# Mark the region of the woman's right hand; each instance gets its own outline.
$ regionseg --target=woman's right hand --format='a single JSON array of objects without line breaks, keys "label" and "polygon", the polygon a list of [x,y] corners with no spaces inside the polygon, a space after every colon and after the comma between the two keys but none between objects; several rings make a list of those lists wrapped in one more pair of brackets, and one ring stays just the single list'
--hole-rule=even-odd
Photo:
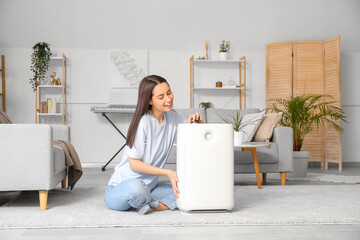
[{"label": "woman's right hand", "polygon": [[180,192],[178,188],[177,183],[179,180],[176,172],[171,170],[168,170],[167,173],[168,178],[169,178],[172,185],[173,191],[176,198],[178,198]]}]

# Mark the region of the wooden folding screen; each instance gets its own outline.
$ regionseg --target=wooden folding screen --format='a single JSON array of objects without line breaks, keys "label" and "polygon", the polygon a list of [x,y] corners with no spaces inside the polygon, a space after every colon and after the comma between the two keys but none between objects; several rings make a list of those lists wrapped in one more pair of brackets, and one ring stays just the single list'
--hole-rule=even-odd
[{"label": "wooden folding screen", "polygon": [[[305,94],[324,94],[324,41],[295,41],[293,44],[293,97]],[[310,151],[309,161],[317,161],[321,162],[321,167],[324,168],[324,128],[322,127],[318,129],[314,129],[305,137],[302,149]]]},{"label": "wooden folding screen", "polygon": [[[329,39],[325,41],[325,94],[332,97],[332,98],[327,97],[326,100],[331,101],[335,101],[334,105],[341,108],[341,103],[340,64],[340,36]],[[325,168],[328,169],[328,162],[333,162],[339,164],[339,171],[342,172],[342,146],[341,135],[332,128],[326,126],[325,137]],[[341,125],[341,120],[337,123]]]},{"label": "wooden folding screen", "polygon": [[266,48],[267,55],[266,62],[266,107],[271,107],[273,102],[272,100],[278,98],[286,98],[291,95],[292,91],[292,42],[284,42],[282,43],[268,44]]},{"label": "wooden folding screen", "polygon": [[[340,37],[336,37],[325,41],[300,41],[266,44],[266,106],[269,107],[272,105],[271,99],[280,98],[285,98],[291,96],[298,96],[302,94],[327,94],[332,96],[338,107],[341,107],[340,90]],[[339,163],[339,170],[342,171],[341,160],[342,162],[341,149],[341,136],[333,129],[327,127],[313,130],[305,139],[302,149],[311,151],[311,155],[308,161],[314,161],[321,162],[322,169],[329,162]]]}]

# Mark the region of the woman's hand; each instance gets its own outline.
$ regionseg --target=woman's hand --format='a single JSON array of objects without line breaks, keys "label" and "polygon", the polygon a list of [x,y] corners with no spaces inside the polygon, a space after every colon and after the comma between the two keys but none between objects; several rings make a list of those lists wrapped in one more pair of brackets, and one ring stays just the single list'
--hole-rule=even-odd
[{"label": "woman's hand", "polygon": [[173,191],[176,198],[178,198],[180,192],[178,188],[177,183],[179,180],[176,172],[171,170],[167,170],[167,175],[170,180],[170,181],[172,185]]},{"label": "woman's hand", "polygon": [[197,112],[198,113],[190,115],[188,119],[188,123],[192,123],[196,122],[200,123],[204,123],[202,120],[202,115]]}]

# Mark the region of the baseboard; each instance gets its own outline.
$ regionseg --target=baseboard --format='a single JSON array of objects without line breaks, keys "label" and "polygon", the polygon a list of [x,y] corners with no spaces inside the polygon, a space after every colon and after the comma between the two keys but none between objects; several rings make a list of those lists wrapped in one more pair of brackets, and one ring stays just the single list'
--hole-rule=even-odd
[{"label": "baseboard", "polygon": [[[82,163],[82,167],[85,168],[97,168],[101,169],[106,163]],[[113,170],[114,168],[119,162],[113,162],[115,163],[110,163],[110,164],[106,166],[106,170],[111,169]]]},{"label": "baseboard", "polygon": [[[102,163],[96,162],[98,163],[82,163],[82,167],[85,168],[100,168],[100,169],[107,163]],[[343,162],[343,167],[360,167],[360,162]],[[311,167],[315,168],[319,168],[321,167],[321,163],[319,162],[310,162],[308,166]],[[108,169],[112,169],[120,162],[112,162],[105,168]],[[328,167],[331,168],[338,168],[338,164],[336,163],[329,163]]]},{"label": "baseboard", "polygon": [[[344,167],[360,167],[360,162],[343,162],[342,165]],[[321,168],[321,162],[310,162],[308,165],[308,167],[317,168]],[[338,168],[338,164],[336,163],[328,163],[328,168]]]}]

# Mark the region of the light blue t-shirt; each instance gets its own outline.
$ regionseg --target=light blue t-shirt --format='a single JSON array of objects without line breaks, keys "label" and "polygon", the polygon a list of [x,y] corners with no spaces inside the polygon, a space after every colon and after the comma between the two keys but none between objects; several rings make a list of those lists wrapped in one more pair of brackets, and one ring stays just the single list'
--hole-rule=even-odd
[{"label": "light blue t-shirt", "polygon": [[188,121],[174,111],[164,112],[164,118],[162,123],[160,124],[156,118],[152,114],[149,110],[141,119],[138,126],[133,147],[131,149],[127,144],[124,149],[124,153],[121,162],[115,167],[115,171],[112,176],[108,184],[109,185],[116,185],[125,180],[137,178],[143,180],[146,185],[152,190],[156,185],[158,180],[158,176],[145,174],[133,171],[129,165],[129,157],[136,159],[142,159],[142,161],[156,167],[163,168],[172,147],[177,130],[178,123],[186,123]]}]

